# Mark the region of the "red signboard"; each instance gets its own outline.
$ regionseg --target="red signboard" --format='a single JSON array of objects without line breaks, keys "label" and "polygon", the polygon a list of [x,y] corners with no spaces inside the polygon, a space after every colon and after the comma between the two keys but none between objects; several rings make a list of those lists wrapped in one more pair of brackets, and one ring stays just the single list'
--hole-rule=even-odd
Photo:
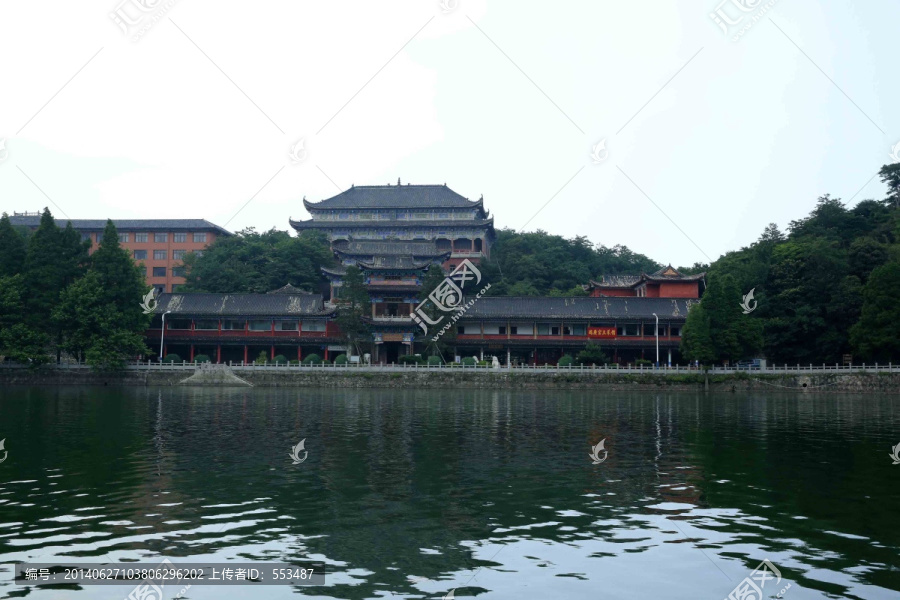
[{"label": "red signboard", "polygon": [[588,327],[587,331],[588,333],[588,337],[594,339],[608,339],[616,337],[616,327]]}]

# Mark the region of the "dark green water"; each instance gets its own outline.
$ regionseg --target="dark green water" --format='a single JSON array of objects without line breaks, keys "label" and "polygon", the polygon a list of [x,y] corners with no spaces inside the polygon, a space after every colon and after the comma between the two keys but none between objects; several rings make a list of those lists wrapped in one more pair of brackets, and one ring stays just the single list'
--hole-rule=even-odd
[{"label": "dark green water", "polygon": [[[765,586],[765,598],[791,583],[783,598],[900,598],[900,465],[891,465],[890,448],[900,442],[900,398],[872,396],[609,393],[566,392],[279,390],[57,388],[14,388],[0,391],[0,439],[6,438],[7,459],[0,466],[0,564],[24,561],[219,561],[323,561],[328,567],[327,585],[314,588],[193,586],[186,598],[439,598],[455,587],[455,598],[540,599],[722,599],[766,557],[782,572],[783,582]],[[124,599],[130,587],[91,586],[73,590],[28,588],[11,583],[9,568],[0,577],[0,597]],[[304,437],[309,459],[295,466],[287,454]],[[589,449],[605,438],[607,461],[592,465]]]}]

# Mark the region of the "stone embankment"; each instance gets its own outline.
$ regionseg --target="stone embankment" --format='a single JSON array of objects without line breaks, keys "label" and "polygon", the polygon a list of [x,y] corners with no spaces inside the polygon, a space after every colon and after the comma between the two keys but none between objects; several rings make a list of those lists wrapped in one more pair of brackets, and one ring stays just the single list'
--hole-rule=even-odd
[{"label": "stone embankment", "polygon": [[164,370],[131,369],[121,373],[98,373],[85,369],[65,369],[44,368],[33,371],[22,369],[0,369],[0,386],[19,385],[171,386],[178,385],[281,387],[363,388],[502,389],[576,389],[738,392],[751,391],[786,392],[898,393],[900,389],[900,373],[878,372],[828,373],[807,375],[783,373],[775,374],[733,373],[724,374],[684,373],[672,374],[558,371],[527,372],[434,370],[355,371],[351,370],[284,369],[232,370],[228,369]]}]

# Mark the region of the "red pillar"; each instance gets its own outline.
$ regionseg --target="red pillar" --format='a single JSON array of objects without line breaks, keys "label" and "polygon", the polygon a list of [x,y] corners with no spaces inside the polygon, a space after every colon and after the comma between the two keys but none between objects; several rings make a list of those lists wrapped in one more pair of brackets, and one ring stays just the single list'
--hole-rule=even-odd
[{"label": "red pillar", "polygon": [[270,349],[271,354],[270,358],[273,359],[275,358],[275,346],[273,345],[271,345],[271,351]]},{"label": "red pillar", "polygon": [[167,345],[164,345],[163,348],[163,357],[164,357],[168,354],[167,349]]},{"label": "red pillar", "polygon": [[216,362],[219,363],[221,363],[221,344],[220,344],[218,345],[217,346],[217,358]]},{"label": "red pillar", "polygon": [[190,362],[193,362],[194,360],[194,346],[192,343],[190,346]]},{"label": "red pillar", "polygon": [[300,361],[302,360],[302,347],[298,345],[297,352],[297,360]]},{"label": "red pillar", "polygon": [[247,364],[248,362],[248,346],[246,345],[244,345],[244,364]]},{"label": "red pillar", "polygon": [[328,360],[329,356],[329,351],[327,345],[324,352],[324,359],[327,360]]}]

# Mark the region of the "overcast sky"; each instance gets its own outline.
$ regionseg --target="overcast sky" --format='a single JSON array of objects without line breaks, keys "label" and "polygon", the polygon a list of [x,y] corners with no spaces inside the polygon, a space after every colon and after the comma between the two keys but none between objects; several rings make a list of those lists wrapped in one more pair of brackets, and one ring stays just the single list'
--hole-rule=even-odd
[{"label": "overcast sky", "polygon": [[386,2],[138,0],[41,1],[5,0],[0,5],[0,170],[0,211],[36,211],[48,204],[55,215],[76,218],[205,218],[234,231],[248,227],[289,229],[288,218],[306,219],[302,198],[318,201],[354,184],[443,183],[472,200],[482,195],[498,226],[584,236],[601,245],[624,244],[659,261],[685,265],[707,260],[754,241],[769,221],[784,225],[807,214],[820,195],[829,193],[851,204],[886,195],[876,174],[900,139],[897,27],[900,5],[896,0],[798,0],[604,1],[412,0]]}]

